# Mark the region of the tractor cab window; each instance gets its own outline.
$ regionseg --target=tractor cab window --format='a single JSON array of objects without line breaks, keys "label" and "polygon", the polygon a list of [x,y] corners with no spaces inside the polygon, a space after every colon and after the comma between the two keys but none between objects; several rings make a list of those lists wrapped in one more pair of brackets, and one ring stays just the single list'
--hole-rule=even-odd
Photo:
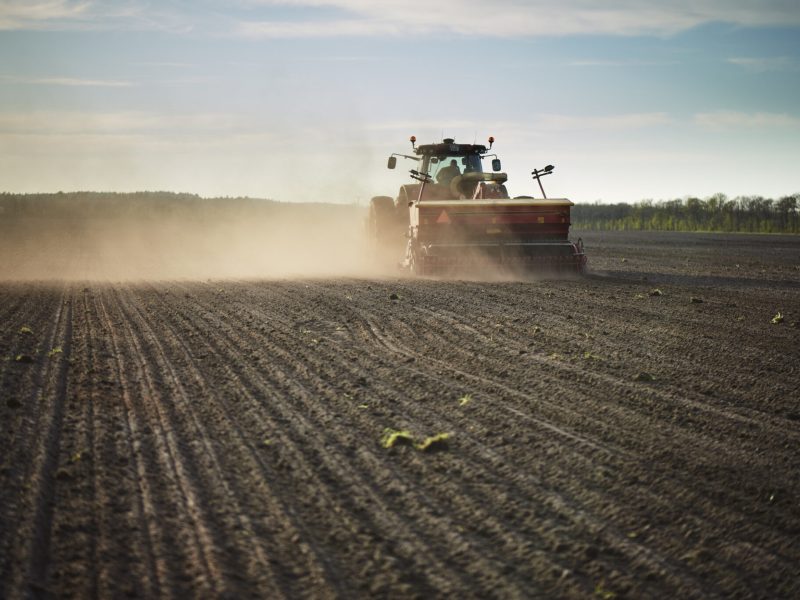
[{"label": "tractor cab window", "polygon": [[482,166],[481,159],[480,155],[476,154],[472,154],[464,157],[462,157],[462,163],[464,167],[461,172],[483,172]]},{"label": "tractor cab window", "polygon": [[456,176],[471,172],[482,172],[482,167],[480,155],[474,154],[465,156],[444,156],[431,157],[430,162],[430,174],[437,183],[448,185],[451,180]]}]

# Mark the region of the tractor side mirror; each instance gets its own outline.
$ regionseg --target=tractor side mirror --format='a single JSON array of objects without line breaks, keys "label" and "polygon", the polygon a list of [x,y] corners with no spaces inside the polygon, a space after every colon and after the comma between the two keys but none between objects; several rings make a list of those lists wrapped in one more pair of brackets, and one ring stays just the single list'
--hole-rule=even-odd
[{"label": "tractor side mirror", "polygon": [[395,169],[397,160],[395,156],[390,156],[388,160],[388,164],[387,165],[388,169]]},{"label": "tractor side mirror", "polygon": [[501,163],[500,159],[496,158],[492,160],[492,169],[495,173],[501,171]]}]

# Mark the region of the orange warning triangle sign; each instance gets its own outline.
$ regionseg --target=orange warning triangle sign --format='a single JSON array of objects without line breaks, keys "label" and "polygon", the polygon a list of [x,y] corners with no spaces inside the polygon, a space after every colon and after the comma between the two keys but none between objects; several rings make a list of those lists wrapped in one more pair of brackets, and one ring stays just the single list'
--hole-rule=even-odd
[{"label": "orange warning triangle sign", "polygon": [[436,223],[441,224],[450,224],[451,222],[450,218],[445,210],[442,210],[441,214],[439,216],[436,221]]}]

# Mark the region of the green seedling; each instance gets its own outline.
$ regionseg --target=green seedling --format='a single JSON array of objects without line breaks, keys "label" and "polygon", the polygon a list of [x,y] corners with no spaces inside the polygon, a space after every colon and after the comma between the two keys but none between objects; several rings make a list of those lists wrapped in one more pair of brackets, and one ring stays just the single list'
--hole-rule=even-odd
[{"label": "green seedling", "polygon": [[60,346],[52,349],[48,352],[47,356],[51,358],[57,354],[61,354],[63,351],[61,347]]},{"label": "green seedling", "polygon": [[634,299],[640,300],[638,299],[643,299],[646,297],[642,294],[640,293],[636,293],[638,294],[635,294]]},{"label": "green seedling", "polygon": [[772,318],[771,323],[774,324],[779,324],[783,322],[784,318],[781,312],[780,311]]},{"label": "green seedling", "polygon": [[440,433],[426,438],[421,442],[415,444],[415,448],[423,452],[446,448],[451,435],[448,433]]},{"label": "green seedling", "polygon": [[465,394],[465,395],[461,397],[458,401],[459,402],[459,406],[465,406],[471,402],[472,398],[470,394]]},{"label": "green seedling", "polygon": [[390,428],[386,428],[383,433],[381,440],[382,447],[387,448],[391,448],[397,445],[414,445],[413,435],[408,430],[395,430]]},{"label": "green seedling", "polygon": [[33,332],[31,328],[27,326],[22,326],[19,330],[19,334],[33,334]]},{"label": "green seedling", "polygon": [[20,354],[15,357],[15,361],[19,363],[32,363],[34,359],[30,355],[24,354]]},{"label": "green seedling", "polygon": [[604,588],[605,583],[602,579],[595,587],[594,592],[594,596],[603,600],[612,600],[616,597],[615,593]]},{"label": "green seedling", "polygon": [[599,356],[588,351],[585,351],[583,355],[583,359],[589,360],[602,361],[603,359]]},{"label": "green seedling", "polygon": [[359,407],[357,408],[362,409],[367,409],[369,408],[367,404],[361,404],[357,406]]},{"label": "green seedling", "polygon": [[264,438],[261,443],[263,447],[268,447],[272,445],[272,440],[271,440],[268,438]]},{"label": "green seedling", "polygon": [[655,288],[649,292],[649,296],[654,297],[662,296],[663,292],[659,289]]}]

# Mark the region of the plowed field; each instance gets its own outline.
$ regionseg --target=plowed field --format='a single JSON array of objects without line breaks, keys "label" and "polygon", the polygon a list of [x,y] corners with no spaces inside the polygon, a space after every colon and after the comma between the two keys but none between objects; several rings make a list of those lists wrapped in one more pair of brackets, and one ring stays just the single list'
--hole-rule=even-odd
[{"label": "plowed field", "polygon": [[[787,598],[800,596],[800,239],[789,237],[640,234],[585,235],[593,273],[581,279],[491,282],[415,280],[401,278],[119,283],[0,283],[0,452],[0,597],[164,597],[289,598],[361,597]],[[450,438],[422,450],[402,436],[388,449],[381,441],[386,428],[408,432],[414,443],[445,432]]]}]

